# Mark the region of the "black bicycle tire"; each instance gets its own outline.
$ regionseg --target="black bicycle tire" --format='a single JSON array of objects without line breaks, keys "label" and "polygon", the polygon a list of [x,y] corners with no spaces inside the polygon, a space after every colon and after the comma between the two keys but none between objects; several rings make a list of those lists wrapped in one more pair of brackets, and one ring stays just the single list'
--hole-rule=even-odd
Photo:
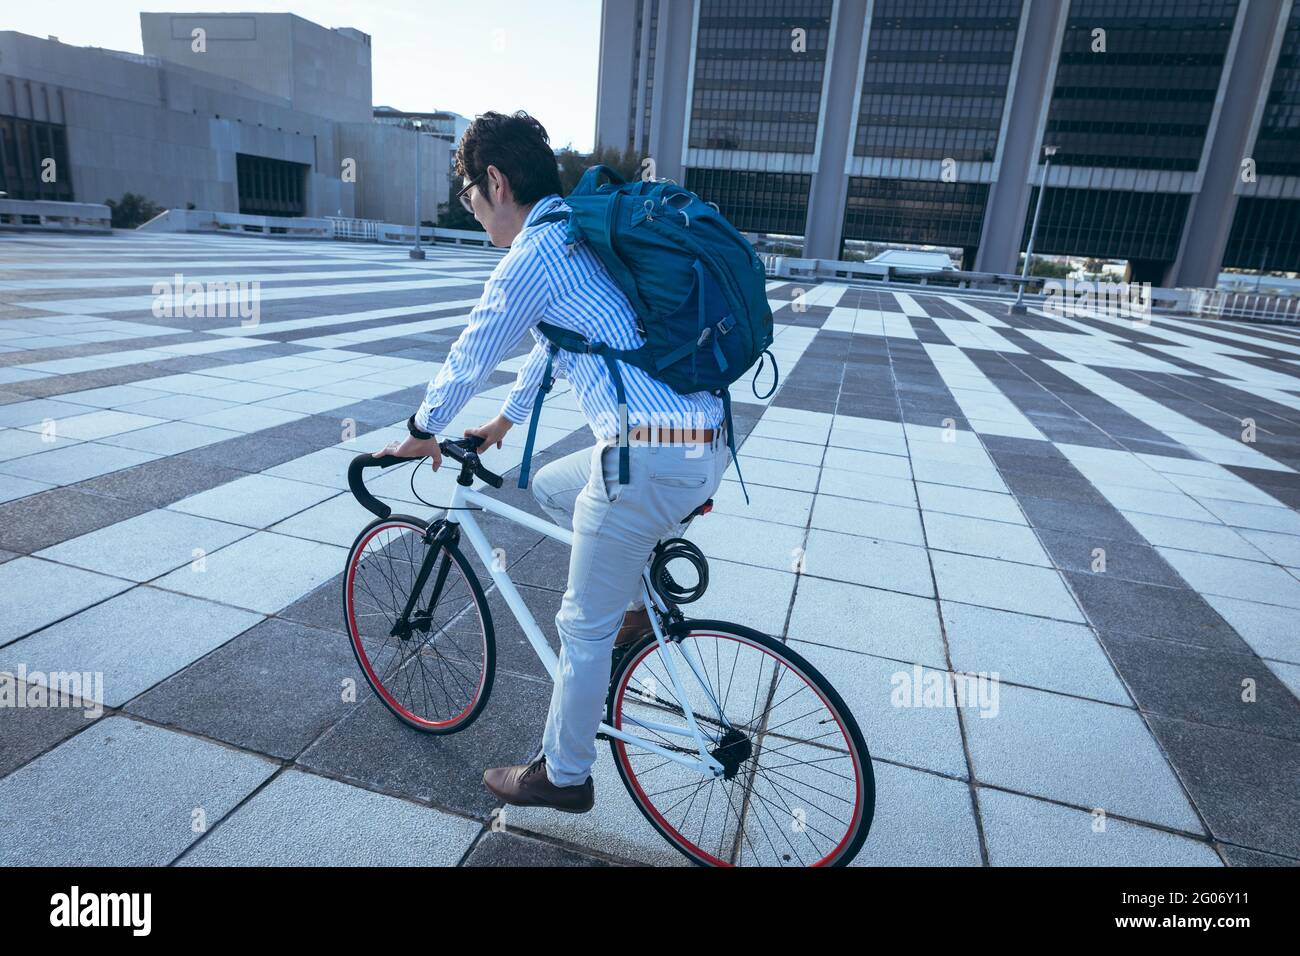
[{"label": "black bicycle tire", "polygon": [[[876,791],[870,752],[858,724],[839,693],[819,670],[785,643],[769,635],[737,623],[711,619],[684,619],[671,625],[666,637],[687,634],[699,629],[710,629],[729,633],[755,642],[792,664],[817,686],[834,707],[843,727],[859,752],[862,771],[863,807],[860,821],[852,839],[829,866],[846,866],[856,858],[869,833],[874,818]],[[646,806],[629,778],[619,746],[621,741],[611,737],[609,743],[616,767],[629,796],[645,818],[664,839],[694,864],[706,867],[709,863],[693,855],[668,833]],[[627,671],[647,644],[657,642],[653,634],[648,634],[626,650],[614,672],[607,696],[605,722],[614,727],[617,691]]]},{"label": "black bicycle tire", "polygon": [[377,518],[364,527],[354,541],[349,552],[342,581],[344,626],[357,664],[372,690],[384,706],[407,726],[425,733],[440,735],[456,733],[472,725],[488,703],[494,683],[496,654],[494,629],[489,605],[476,572],[455,543],[444,542],[441,546],[451,557],[469,584],[484,628],[485,654],[483,690],[474,706],[456,724],[443,727],[432,727],[413,721],[392,705],[374,685],[359,652],[349,613],[349,584],[352,578],[351,570],[357,558],[357,550],[378,526],[388,524],[407,524],[423,531],[427,530],[428,522],[415,516],[394,513],[385,518]]}]

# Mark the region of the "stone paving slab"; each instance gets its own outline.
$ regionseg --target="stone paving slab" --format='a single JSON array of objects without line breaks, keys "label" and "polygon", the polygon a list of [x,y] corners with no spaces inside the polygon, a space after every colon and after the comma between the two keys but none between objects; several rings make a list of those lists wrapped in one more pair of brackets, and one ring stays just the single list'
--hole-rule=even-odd
[{"label": "stone paving slab", "polygon": [[135,587],[0,649],[0,669],[13,673],[23,663],[30,671],[102,674],[104,703],[115,708],[255,624],[260,618],[248,612],[148,587]]},{"label": "stone paving slab", "polygon": [[253,533],[250,528],[168,510],[147,512],[36,552],[38,557],[138,582],[147,581],[195,561],[204,555]]},{"label": "stone paving slab", "polygon": [[43,627],[72,615],[130,587],[130,582],[29,557],[21,557],[0,565],[0,592],[6,595],[6,612],[0,619],[0,644],[7,644]]},{"label": "stone paving slab", "polygon": [[478,822],[296,770],[289,770],[276,777],[177,862],[183,866],[447,866],[459,863],[482,828]]},{"label": "stone paving slab", "polygon": [[1194,834],[1205,832],[1179,781],[1153,740],[1140,734],[1142,719],[1135,710],[1014,686],[1001,687],[998,715],[989,719],[974,719],[966,723],[973,769],[981,781],[1091,809],[1100,808],[1107,812]]},{"label": "stone paving slab", "polygon": [[[285,760],[291,760],[356,706],[363,678],[346,641],[336,633],[272,618],[263,620],[184,669],[173,668],[174,676],[126,704],[126,711],[149,720]],[[245,620],[258,620],[257,616],[236,612]]]},{"label": "stone paving slab", "polygon": [[0,861],[7,865],[74,866],[136,866],[169,864],[200,837],[203,828],[211,827],[274,773],[277,766],[266,758],[120,717],[108,717],[0,780]]}]

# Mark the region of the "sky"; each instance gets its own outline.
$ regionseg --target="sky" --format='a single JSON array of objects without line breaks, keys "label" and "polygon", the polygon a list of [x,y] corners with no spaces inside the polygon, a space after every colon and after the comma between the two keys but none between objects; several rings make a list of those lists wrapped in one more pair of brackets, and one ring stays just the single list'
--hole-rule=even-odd
[{"label": "sky", "polygon": [[184,0],[152,5],[116,0],[58,0],[54,3],[19,4],[14,0],[0,15],[0,27],[40,37],[55,35],[64,43],[142,53],[138,12],[291,12],[326,27],[353,27],[371,35],[373,103],[409,111],[450,110],[471,118],[482,111],[526,109],[546,126],[553,146],[590,151],[594,137],[601,0],[291,0],[287,2]]}]

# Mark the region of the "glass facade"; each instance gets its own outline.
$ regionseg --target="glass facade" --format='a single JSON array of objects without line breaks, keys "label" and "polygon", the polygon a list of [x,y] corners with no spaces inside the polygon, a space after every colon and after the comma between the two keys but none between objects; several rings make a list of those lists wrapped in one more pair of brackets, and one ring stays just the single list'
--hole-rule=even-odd
[{"label": "glass facade", "polygon": [[734,226],[741,231],[789,235],[802,235],[805,228],[811,176],[806,174],[771,173],[714,169],[692,168],[687,170],[686,187],[706,201],[713,202]]},{"label": "glass facade", "polygon": [[[815,151],[820,100],[829,39],[833,0],[700,0],[699,22],[688,145],[693,148],[810,154]],[[804,50],[799,50],[799,30],[803,30]]]},{"label": "glass facade", "polygon": [[[1300,176],[1300,4],[1292,7],[1252,155],[1256,162],[1256,176]],[[1300,272],[1300,199],[1257,198],[1243,194],[1238,200],[1223,263],[1225,267],[1272,271]]]},{"label": "glass facade", "polygon": [[1238,0],[1072,0],[1050,105],[1044,140],[1061,148],[1053,163],[1057,165],[1116,168],[1196,171],[1199,162],[1237,12]]},{"label": "glass facade", "polygon": [[1239,198],[1223,263],[1224,267],[1271,271],[1300,272],[1300,199],[1263,199],[1243,196]]},{"label": "glass facade", "polygon": [[[1195,173],[1199,166],[1239,5],[1236,0],[1071,0],[1043,141],[1058,147],[1052,166]],[[1163,281],[1166,267],[1176,259],[1191,199],[1188,193],[1053,187],[1046,191],[1034,252],[1130,260],[1136,281]],[[1026,212],[1020,249],[1026,247],[1039,191],[1033,188]],[[1033,178],[1042,175],[1041,151]]]},{"label": "glass facade", "polygon": [[1300,176],[1300,4],[1292,6],[1253,152],[1258,175]]},{"label": "glass facade", "polygon": [[843,239],[954,247],[972,250],[979,242],[989,188],[987,184],[882,178],[851,177],[848,184]]},{"label": "glass facade", "polygon": [[873,6],[853,153],[859,156],[990,162],[994,159],[1019,28],[1022,0],[876,0]]},{"label": "glass facade", "polygon": [[240,153],[236,155],[240,214],[279,216],[303,216],[305,211],[304,186],[308,165]]},{"label": "glass facade", "polygon": [[649,138],[655,79],[656,53],[658,34],[659,0],[651,0],[651,6],[648,43],[645,93],[641,119],[642,126],[641,131],[643,151],[649,152]]},{"label": "glass facade", "polygon": [[[1190,198],[1190,194],[1084,189],[1049,188],[1046,193],[1034,249],[1035,254],[1053,254],[1136,260],[1172,261],[1176,256]],[[1039,189],[1031,190],[1021,248],[1026,248]]]},{"label": "glass facade", "polygon": [[626,150],[631,152],[635,146],[641,41],[643,26],[643,5],[641,0],[636,0],[637,9],[632,48],[631,81]]},{"label": "glass facade", "polygon": [[[74,201],[74,195],[64,126],[17,117],[0,115],[0,190],[8,199]],[[47,158],[53,160],[54,182],[44,182],[42,176]]]}]

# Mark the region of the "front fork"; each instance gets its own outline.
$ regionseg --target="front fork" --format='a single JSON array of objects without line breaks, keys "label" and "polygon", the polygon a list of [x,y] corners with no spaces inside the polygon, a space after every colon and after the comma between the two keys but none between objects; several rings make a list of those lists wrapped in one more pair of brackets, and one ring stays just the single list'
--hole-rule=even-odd
[{"label": "front fork", "polygon": [[[413,629],[427,631],[450,569],[451,559],[450,552],[443,549],[442,544],[456,545],[459,535],[459,527],[439,519],[426,532],[423,539],[426,545],[426,552],[415,582],[401,615],[390,630],[390,635],[408,641]],[[416,611],[416,607],[433,568],[436,556],[443,553],[443,560],[438,568],[433,590],[428,606],[424,611]]]}]

